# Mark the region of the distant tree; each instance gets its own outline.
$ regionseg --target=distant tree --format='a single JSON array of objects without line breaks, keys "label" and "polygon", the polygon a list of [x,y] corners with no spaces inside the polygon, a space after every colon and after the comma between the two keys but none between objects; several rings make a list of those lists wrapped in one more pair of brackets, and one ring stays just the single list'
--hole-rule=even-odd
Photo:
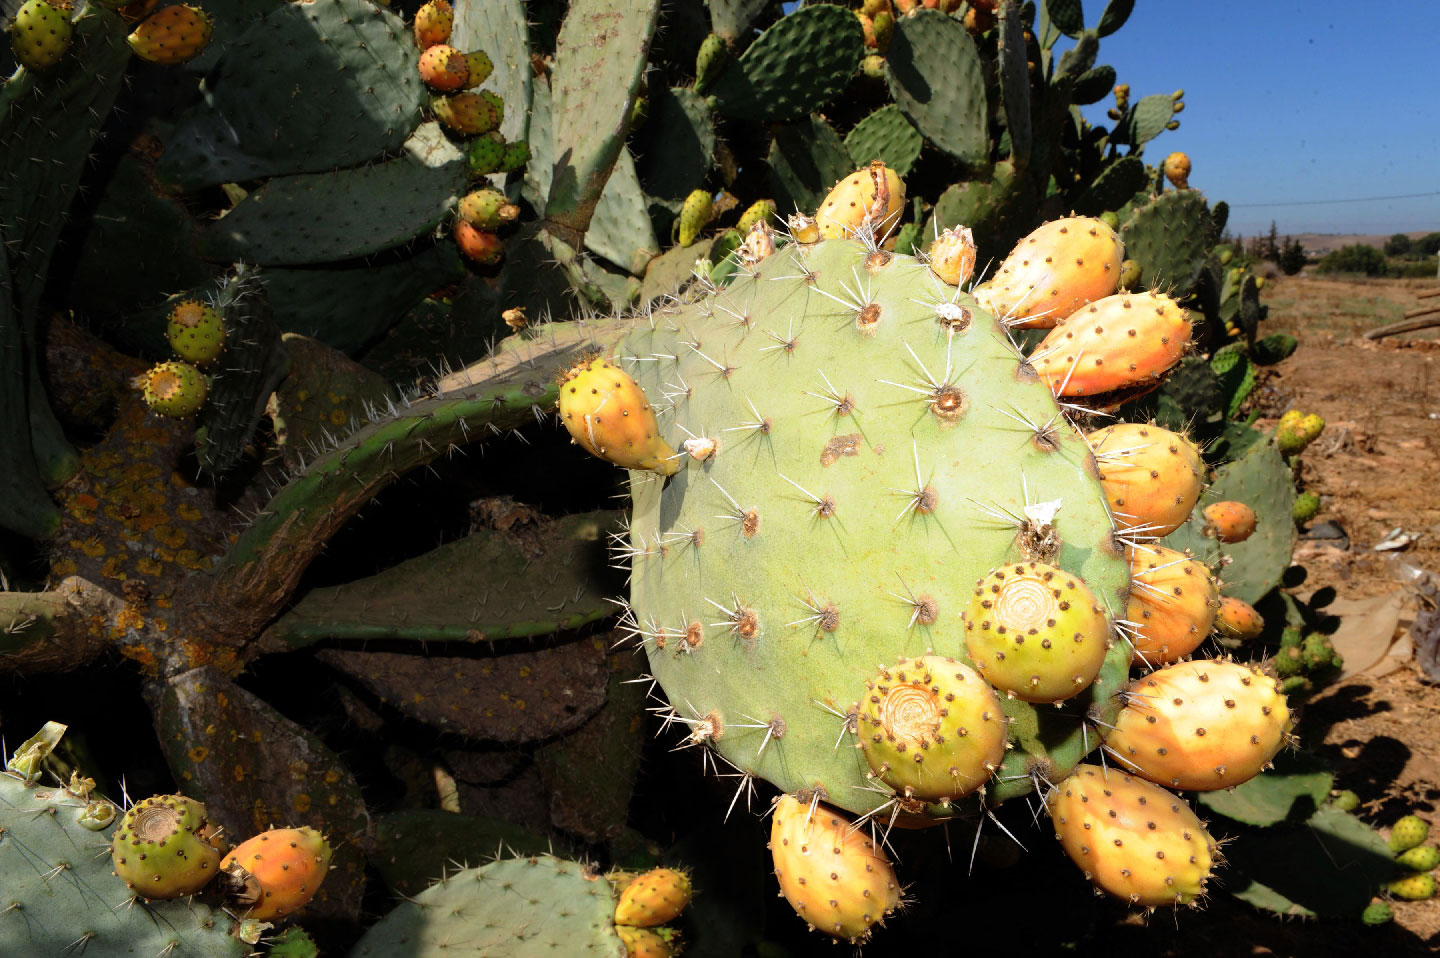
[{"label": "distant tree", "polygon": [[1283,272],[1287,275],[1295,275],[1302,270],[1306,262],[1306,255],[1303,245],[1297,240],[1287,236],[1286,240],[1282,248],[1279,260],[1279,264]]},{"label": "distant tree", "polygon": [[1396,233],[1389,237],[1384,243],[1384,253],[1388,256],[1405,256],[1411,252],[1412,241],[1406,234]]},{"label": "distant tree", "polygon": [[1432,232],[1418,241],[1418,245],[1421,251],[1428,255],[1434,255],[1440,252],[1440,232]]},{"label": "distant tree", "polygon": [[1380,276],[1386,274],[1386,263],[1384,254],[1381,250],[1367,244],[1353,244],[1326,254],[1317,266],[1318,271],[1324,273],[1334,273],[1341,272],[1362,273],[1369,276]]}]

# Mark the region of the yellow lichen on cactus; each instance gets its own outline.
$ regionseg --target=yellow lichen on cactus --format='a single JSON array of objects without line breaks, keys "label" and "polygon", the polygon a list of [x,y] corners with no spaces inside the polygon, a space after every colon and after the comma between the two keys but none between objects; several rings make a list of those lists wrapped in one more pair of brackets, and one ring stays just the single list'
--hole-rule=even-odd
[{"label": "yellow lichen on cactus", "polygon": [[680,456],[661,436],[656,416],[640,386],[626,373],[608,359],[599,357],[576,364],[566,373],[560,387],[559,409],[562,421],[575,442],[594,455],[628,469],[655,471],[668,477],[680,469]]},{"label": "yellow lichen on cactus", "polygon": [[1069,217],[1047,222],[1022,239],[1005,259],[993,277],[974,291],[979,302],[1010,326],[1018,328],[1051,328],[1084,306],[1115,293],[1119,286],[1123,246],[1117,234],[1101,219],[1090,217]]},{"label": "yellow lichen on cactus", "polygon": [[878,244],[893,232],[904,210],[905,185],[898,175],[878,160],[838,182],[821,204],[814,219],[821,235],[825,239],[852,238],[868,231]]}]

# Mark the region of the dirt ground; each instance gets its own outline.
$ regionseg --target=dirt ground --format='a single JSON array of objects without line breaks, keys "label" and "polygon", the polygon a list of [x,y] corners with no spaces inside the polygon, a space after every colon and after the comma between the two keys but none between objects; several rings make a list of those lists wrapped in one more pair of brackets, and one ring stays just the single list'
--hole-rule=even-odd
[{"label": "dirt ground", "polygon": [[[1262,411],[1270,418],[1292,407],[1324,416],[1327,431],[1301,458],[1303,485],[1323,498],[1315,523],[1333,521],[1349,536],[1348,550],[1320,541],[1300,543],[1296,557],[1310,572],[1303,590],[1332,586],[1342,599],[1367,599],[1401,589],[1397,568],[1401,563],[1440,573],[1440,340],[1435,329],[1373,341],[1362,339],[1364,331],[1399,321],[1404,313],[1423,304],[1440,306],[1440,298],[1419,301],[1419,293],[1440,288],[1434,280],[1333,280],[1302,276],[1271,281],[1262,299],[1271,309],[1266,332],[1289,331],[1300,339],[1300,353],[1269,376],[1263,386]],[[1412,811],[1440,829],[1440,686],[1425,683],[1413,663],[1379,679],[1360,674],[1336,684],[1308,707],[1300,732],[1307,745],[1315,745],[1337,771],[1337,788],[1356,790],[1363,800],[1362,814],[1382,829]],[[1396,921],[1428,952],[1440,951],[1440,898],[1421,903],[1395,902]],[[1372,547],[1398,527],[1414,541],[1404,550],[1377,552]]]}]

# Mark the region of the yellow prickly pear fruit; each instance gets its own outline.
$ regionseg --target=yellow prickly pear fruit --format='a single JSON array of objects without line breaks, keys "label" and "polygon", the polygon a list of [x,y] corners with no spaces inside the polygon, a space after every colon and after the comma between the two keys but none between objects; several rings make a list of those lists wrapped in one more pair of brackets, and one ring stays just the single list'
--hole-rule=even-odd
[{"label": "yellow prickly pear fruit", "polygon": [[710,193],[703,189],[696,189],[689,194],[683,204],[678,223],[678,242],[683,247],[688,247],[695,242],[704,226],[709,222],[713,211],[713,199]]},{"label": "yellow prickly pear fruit", "polygon": [[1109,893],[1139,905],[1186,904],[1203,896],[1218,848],[1193,811],[1181,799],[1158,786],[1114,768],[1079,765],[1071,775],[1052,788],[1045,799],[1059,841],[1069,857],[1091,881]]},{"label": "yellow prickly pear fruit", "polygon": [[1396,856],[1396,863],[1402,867],[1419,872],[1426,872],[1431,871],[1440,866],[1440,848],[1434,845],[1420,845],[1405,851]]},{"label": "yellow prickly pear fruit", "polygon": [[213,33],[213,20],[205,11],[190,5],[178,4],[161,9],[140,24],[126,39],[135,54],[151,62],[168,65],[181,63],[189,60],[205,49]]},{"label": "yellow prickly pear fruit", "polygon": [[44,0],[26,0],[17,12],[10,28],[12,49],[18,62],[28,69],[39,70],[51,67],[61,59],[71,45],[73,29],[68,12]]},{"label": "yellow prickly pear fruit", "polygon": [[852,238],[867,232],[878,243],[893,231],[904,212],[905,188],[899,176],[880,161],[875,161],[836,184],[821,204],[815,218],[821,236],[827,239]]},{"label": "yellow prickly pear fruit", "polygon": [[422,50],[434,45],[445,43],[449,38],[452,29],[454,16],[451,4],[445,0],[429,0],[417,10],[413,25],[415,39]]},{"label": "yellow prickly pear fruit", "polygon": [[559,410],[562,421],[575,442],[594,455],[628,469],[654,471],[667,476],[676,474],[681,464],[680,457],[661,435],[655,414],[639,385],[626,373],[608,359],[598,357],[588,361],[581,361],[566,372],[560,386]]},{"label": "yellow prickly pear fruit", "polygon": [[748,233],[757,222],[768,222],[775,217],[777,210],[776,202],[771,199],[760,199],[753,203],[742,214],[735,227],[740,233]]},{"label": "yellow prickly pear fruit", "polygon": [[1115,293],[1119,286],[1123,246],[1117,234],[1103,220],[1093,217],[1067,217],[1046,223],[1019,241],[992,278],[974,290],[977,300],[1006,324],[1018,328],[1051,328],[1084,306]]},{"label": "yellow prickly pear fruit", "polygon": [[1168,155],[1162,164],[1162,171],[1167,180],[1177,189],[1188,189],[1188,177],[1192,168],[1190,159],[1187,154],[1177,151]]},{"label": "yellow prickly pear fruit", "polygon": [[944,230],[936,239],[928,252],[928,264],[931,271],[944,282],[952,286],[961,286],[968,282],[974,270],[977,254],[977,248],[970,228],[961,226]]},{"label": "yellow prickly pear fruit", "polygon": [[1428,838],[1430,830],[1429,824],[1414,814],[1403,817],[1396,822],[1392,829],[1388,842],[1390,849],[1396,853],[1402,853],[1420,845]]},{"label": "yellow prickly pear fruit", "polygon": [[188,418],[198,412],[203,405],[207,394],[207,385],[204,375],[194,366],[186,362],[170,361],[161,363],[150,369],[142,378],[141,382],[144,400],[152,410],[170,418]]},{"label": "yellow prickly pear fruit", "polygon": [[617,924],[615,930],[626,948],[628,958],[672,958],[676,953],[669,941],[661,934],[651,929]]},{"label": "yellow prickly pear fruit", "polygon": [[1222,635],[1243,641],[1258,637],[1264,630],[1264,619],[1252,605],[1233,597],[1222,597],[1216,612],[1215,627]]},{"label": "yellow prickly pear fruit", "polygon": [[804,803],[789,795],[782,795],[775,806],[769,845],[782,894],[800,916],[815,929],[839,939],[858,943],[869,937],[872,926],[881,922],[900,905],[900,886],[892,866],[882,849],[875,846],[865,829],[855,828],[849,820],[824,805]]},{"label": "yellow prickly pear fruit", "polygon": [[495,190],[486,188],[470,192],[459,201],[458,210],[460,218],[480,230],[492,231],[515,220],[519,215],[520,211],[519,207],[509,202],[503,194]]},{"label": "yellow prickly pear fruit", "polygon": [[657,868],[633,878],[622,890],[615,910],[614,921],[620,925],[651,927],[661,925],[674,920],[688,905],[693,895],[693,889],[688,875],[676,869]]},{"label": "yellow prickly pear fruit", "polygon": [[1221,501],[1208,506],[1202,511],[1206,522],[1206,531],[1222,543],[1236,543],[1244,541],[1252,535],[1256,528],[1257,517],[1254,511],[1246,504],[1234,501]]},{"label": "yellow prickly pear fruit", "polygon": [[1428,873],[1422,873],[1404,877],[1391,882],[1385,887],[1391,894],[1398,898],[1411,901],[1423,901],[1436,896],[1437,886],[1434,876]]},{"label": "yellow prickly pear fruit", "polygon": [[220,863],[226,847],[218,826],[208,820],[205,805],[181,795],[163,795],[148,798],[134,804],[126,812],[112,839],[111,856],[115,874],[139,895],[147,899],[168,900],[196,893],[220,873]]},{"label": "yellow prickly pear fruit", "polygon": [[1027,702],[1056,702],[1071,697],[1089,686],[1099,673],[1110,645],[1111,628],[1096,597],[1079,577],[1043,562],[1011,563],[994,570],[978,582],[973,596],[961,614],[969,656],[989,684]]},{"label": "yellow prickly pear fruit", "polygon": [[798,243],[805,245],[812,244],[821,240],[820,232],[815,219],[806,214],[796,213],[788,217],[787,224],[791,237]]},{"label": "yellow prickly pear fruit", "polygon": [[1241,663],[1213,659],[1172,664],[1133,681],[1104,747],[1123,761],[1126,768],[1149,780],[1178,789],[1209,791],[1238,785],[1261,773],[1283,745],[1294,721],[1277,679]]},{"label": "yellow prickly pear fruit", "polygon": [[867,681],[865,697],[854,710],[858,717],[856,729],[864,755],[874,774],[905,797],[931,802],[948,801],[974,792],[988,782],[1005,756],[1007,720],[995,693],[975,669],[948,657],[930,655],[900,660],[892,667],[882,668]]},{"label": "yellow prickly pear fruit", "polygon": [[200,366],[207,366],[218,358],[223,348],[226,331],[223,319],[217,310],[211,306],[195,300],[184,300],[171,309],[167,323],[167,339],[174,352],[182,359]]},{"label": "yellow prickly pear fruit", "polygon": [[1131,568],[1131,588],[1125,617],[1136,625],[1130,638],[1137,657],[1150,664],[1175,662],[1194,651],[1211,631],[1219,604],[1218,586],[1205,565],[1180,552],[1153,544],[1131,546],[1127,550]]},{"label": "yellow prickly pear fruit", "polygon": [[1130,528],[1146,536],[1165,536],[1187,521],[1203,490],[1204,465],[1198,448],[1182,435],[1151,424],[1120,423],[1090,432],[1086,437],[1096,460],[1098,474],[1112,513],[1121,526]]},{"label": "yellow prickly pear fruit", "polygon": [[1154,388],[1183,355],[1192,333],[1188,315],[1171,297],[1151,292],[1113,294],[1088,305],[1052,329],[1030,357],[1030,362],[1058,397],[1072,398],[1114,395],[1130,398]]}]

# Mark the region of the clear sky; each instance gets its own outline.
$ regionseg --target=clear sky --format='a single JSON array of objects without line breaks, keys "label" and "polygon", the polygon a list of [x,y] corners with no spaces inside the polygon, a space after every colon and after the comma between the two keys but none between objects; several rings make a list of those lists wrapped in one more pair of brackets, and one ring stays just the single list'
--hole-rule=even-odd
[{"label": "clear sky", "polygon": [[[1280,233],[1330,232],[1383,233],[1440,230],[1440,0],[1276,0],[1252,0],[1248,3],[1201,3],[1190,0],[1137,0],[1132,17],[1120,31],[1101,40],[1099,62],[1115,66],[1119,81],[1131,84],[1131,98],[1185,89],[1180,129],[1162,134],[1147,148],[1146,159],[1156,164],[1173,149],[1187,152],[1194,164],[1190,185],[1231,206],[1230,229],[1248,236],[1267,230],[1273,219]],[[1091,123],[1111,125],[1104,113],[1114,102],[1109,98],[1084,110]],[[1086,26],[1095,27],[1104,8],[1103,0],[1084,0]],[[1321,204],[1317,201],[1429,193],[1424,197]]]}]

